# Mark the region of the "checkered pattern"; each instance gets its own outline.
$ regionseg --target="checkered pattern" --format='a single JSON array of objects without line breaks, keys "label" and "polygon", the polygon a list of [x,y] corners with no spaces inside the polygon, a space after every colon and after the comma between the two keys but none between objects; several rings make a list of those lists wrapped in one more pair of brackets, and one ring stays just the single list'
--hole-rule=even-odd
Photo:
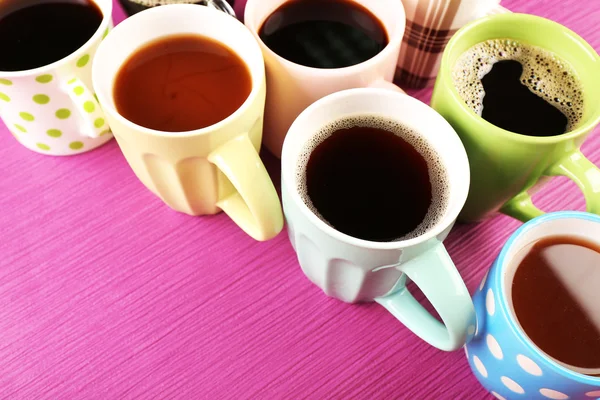
[{"label": "checkered pattern", "polygon": [[447,29],[437,30],[426,27],[414,22],[408,21],[403,39],[404,44],[424,52],[431,53],[441,53],[444,49],[450,38],[456,31]]},{"label": "checkered pattern", "polygon": [[[477,17],[475,10],[471,7],[466,6],[462,0],[404,0],[407,17],[406,28],[394,82],[404,88],[421,88],[433,85],[440,66],[442,54],[446,45],[457,30],[468,21]],[[488,15],[506,12],[509,11],[499,5],[497,0],[489,2],[490,9],[485,13]]]},{"label": "checkered pattern", "polygon": [[457,29],[432,29],[411,21],[407,21],[406,30],[403,39],[403,45],[402,52],[404,55],[404,62],[401,62],[395,76],[395,81],[403,87],[420,88],[429,86],[434,83],[437,71],[437,64],[446,45]]}]

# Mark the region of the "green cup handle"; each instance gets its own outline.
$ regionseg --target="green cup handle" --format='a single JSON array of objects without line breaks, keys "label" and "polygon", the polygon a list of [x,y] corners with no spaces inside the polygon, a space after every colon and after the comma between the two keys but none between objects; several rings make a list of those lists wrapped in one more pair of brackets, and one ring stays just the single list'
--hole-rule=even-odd
[{"label": "green cup handle", "polygon": [[[547,176],[563,176],[567,177],[576,183],[583,193],[586,201],[586,207],[588,212],[600,215],[600,169],[586,158],[579,150],[574,150],[549,168],[544,174]],[[504,205],[501,210],[503,213],[525,222],[545,213],[536,207],[533,203],[529,194],[525,191],[520,193]]]},{"label": "green cup handle", "polygon": [[386,296],[374,299],[418,336],[433,346],[445,351],[452,351],[460,348],[467,342],[467,337],[475,332],[475,318],[474,307],[468,291],[461,277],[443,244],[439,243],[427,251],[397,268],[406,274],[422,291],[436,310],[442,320],[443,324],[435,318],[419,303],[405,287],[398,291]]}]

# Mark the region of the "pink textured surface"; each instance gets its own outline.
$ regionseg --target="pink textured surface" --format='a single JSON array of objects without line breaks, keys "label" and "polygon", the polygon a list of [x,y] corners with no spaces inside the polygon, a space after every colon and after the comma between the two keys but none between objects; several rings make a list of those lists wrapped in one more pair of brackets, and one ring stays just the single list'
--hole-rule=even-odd
[{"label": "pink textured surface", "polygon": [[[444,354],[421,342],[381,307],[374,304],[348,305],[326,297],[303,276],[285,233],[266,243],[256,243],[239,230],[225,215],[195,218],[172,212],[144,188],[131,171],[114,141],[96,151],[68,158],[54,158],[31,153],[16,142],[2,124],[0,140],[0,399],[131,399],[136,398],[255,399],[312,398],[385,399],[491,399],[472,376],[462,351]],[[504,216],[481,224],[455,227],[446,244],[469,288],[473,291],[508,235],[520,224]],[[600,49],[600,2],[596,0],[506,0],[503,4],[515,11],[532,13],[556,20],[582,35],[595,49]],[[572,182],[558,178],[536,198],[545,210],[583,209],[584,201]],[[600,163],[600,139],[597,129],[582,149],[593,162]],[[265,158],[277,181],[279,162],[265,154]],[[415,93],[421,100],[429,101],[430,89]],[[116,11],[116,21],[122,20],[122,12]]]}]

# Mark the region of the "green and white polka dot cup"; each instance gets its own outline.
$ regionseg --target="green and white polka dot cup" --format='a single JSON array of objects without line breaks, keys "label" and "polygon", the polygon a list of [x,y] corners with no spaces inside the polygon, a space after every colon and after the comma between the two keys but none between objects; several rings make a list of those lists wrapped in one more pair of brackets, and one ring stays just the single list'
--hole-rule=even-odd
[{"label": "green and white polka dot cup", "polygon": [[44,154],[58,156],[77,154],[94,149],[112,139],[105,117],[92,89],[91,70],[93,57],[100,43],[112,27],[112,0],[94,0],[104,15],[101,25],[92,37],[79,49],[65,58],[51,64],[31,70],[11,72],[0,71],[0,116],[8,128],[19,142],[29,149]]}]

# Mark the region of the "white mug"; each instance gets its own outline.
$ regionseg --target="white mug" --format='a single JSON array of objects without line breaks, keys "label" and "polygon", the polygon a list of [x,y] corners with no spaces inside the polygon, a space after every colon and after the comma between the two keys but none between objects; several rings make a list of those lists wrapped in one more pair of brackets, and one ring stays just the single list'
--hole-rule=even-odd
[{"label": "white mug", "polygon": [[[59,156],[77,154],[91,150],[112,139],[106,119],[92,89],[92,60],[98,47],[112,26],[112,0],[93,0],[103,13],[102,22],[91,38],[80,48],[65,58],[45,66],[29,70],[8,72],[0,70],[0,116],[15,138],[28,149],[43,154]],[[22,8],[21,0],[1,1],[8,10]]]},{"label": "white mug", "polygon": [[[417,335],[434,346],[447,351],[459,349],[475,332],[474,308],[467,289],[442,243],[451,229],[466,199],[469,185],[469,166],[465,149],[453,128],[435,111],[423,103],[405,94],[382,89],[367,88],[342,91],[320,99],[302,112],[292,125],[284,142],[282,156],[282,191],[284,212],[288,225],[288,233],[302,269],[309,279],[328,295],[350,303],[366,301],[376,301],[387,309]],[[323,127],[336,120],[365,114],[370,115],[376,114],[401,123],[421,135],[438,154],[447,174],[450,185],[446,210],[436,225],[420,236],[406,240],[390,242],[375,242],[358,239],[339,232],[315,215],[304,202],[299,192],[298,175],[304,173],[297,168],[305,146]],[[443,321],[443,325],[427,312],[412,296],[405,286],[407,277],[416,283],[434,306]]]}]

